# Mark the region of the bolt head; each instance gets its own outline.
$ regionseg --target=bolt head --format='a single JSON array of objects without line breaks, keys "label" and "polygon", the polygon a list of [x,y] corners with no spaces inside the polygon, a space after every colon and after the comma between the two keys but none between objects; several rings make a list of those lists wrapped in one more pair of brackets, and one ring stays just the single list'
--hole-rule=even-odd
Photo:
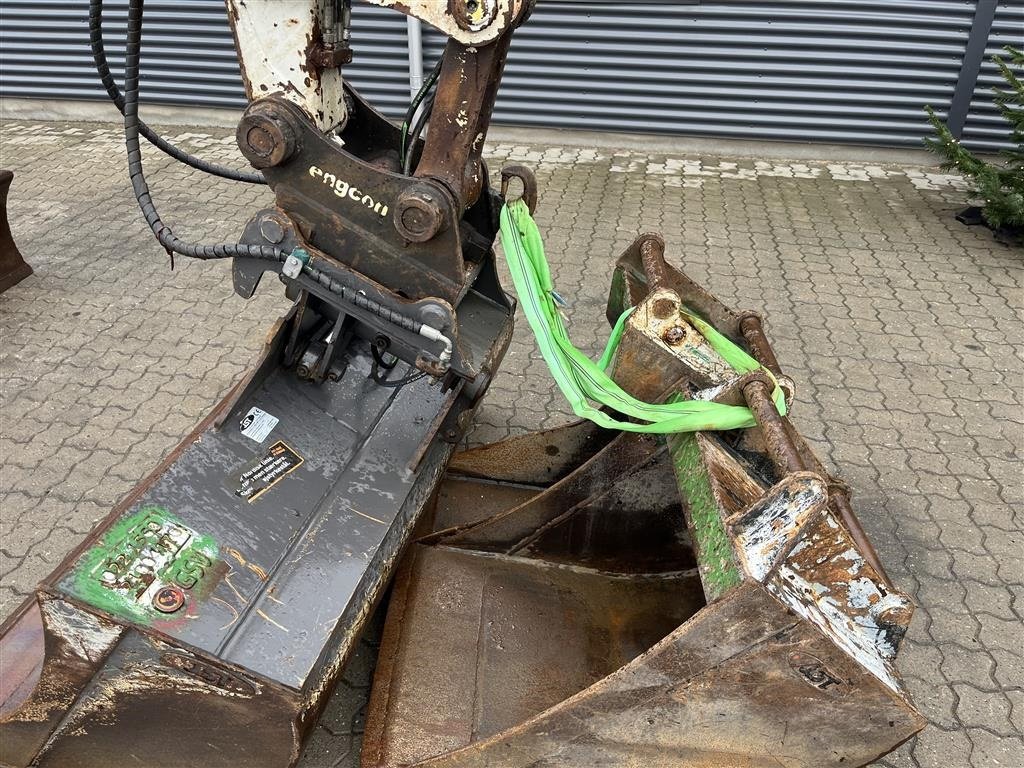
[{"label": "bolt head", "polygon": [[411,187],[400,194],[396,202],[394,221],[396,229],[402,237],[411,242],[426,242],[432,239],[444,229],[446,224],[446,211],[438,194],[430,187],[424,184],[419,184]]},{"label": "bolt head", "polygon": [[265,240],[272,244],[279,244],[283,241],[285,234],[282,224],[274,218],[267,218],[261,219],[260,226],[260,231]]},{"label": "bolt head", "polygon": [[153,606],[159,612],[168,614],[173,613],[181,609],[185,603],[185,594],[179,587],[173,586],[164,586],[157,591],[153,598]]}]

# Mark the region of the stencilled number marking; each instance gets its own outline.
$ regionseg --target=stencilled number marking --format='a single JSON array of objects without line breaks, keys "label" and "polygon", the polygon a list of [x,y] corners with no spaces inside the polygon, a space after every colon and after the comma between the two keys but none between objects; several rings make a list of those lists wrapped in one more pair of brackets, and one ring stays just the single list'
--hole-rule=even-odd
[{"label": "stencilled number marking", "polygon": [[202,535],[183,523],[162,507],[148,506],[110,526],[100,543],[85,554],[75,580],[81,596],[100,608],[146,622],[159,615],[159,608],[154,608],[154,599],[162,589],[195,590],[211,572],[219,549],[211,537]]}]

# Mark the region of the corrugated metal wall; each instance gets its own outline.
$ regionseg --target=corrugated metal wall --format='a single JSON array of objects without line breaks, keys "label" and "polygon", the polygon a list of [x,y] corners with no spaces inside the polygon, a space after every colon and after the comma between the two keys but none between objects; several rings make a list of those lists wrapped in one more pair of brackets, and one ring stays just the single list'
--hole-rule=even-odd
[{"label": "corrugated metal wall", "polygon": [[[144,102],[195,106],[242,107],[245,101],[237,59],[223,0],[147,0],[145,4],[142,63],[142,96]],[[79,99],[103,99],[107,98],[94,71],[88,37],[88,0],[0,0],[0,94],[7,96]],[[353,16],[353,36],[359,42],[358,57],[345,75],[364,89],[387,114],[403,114],[409,100],[406,18],[392,10],[356,3]],[[127,0],[104,0],[104,30],[107,53],[113,74],[120,81],[122,73]]]},{"label": "corrugated metal wall", "polygon": [[926,102],[943,111],[951,99],[973,14],[974,0],[931,0],[739,2],[673,6],[666,3],[595,4],[584,2],[540,3],[531,20],[517,32],[496,115],[499,120],[533,125],[586,126],[605,130],[650,131],[736,137],[893,144],[916,143],[926,131],[921,108]]},{"label": "corrugated metal wall", "polygon": [[[540,0],[532,19],[516,33],[495,115],[496,122],[537,126],[867,144],[916,145],[928,130],[921,108],[928,103],[944,114],[953,96],[974,12],[975,0],[789,0],[785,2],[617,3]],[[143,98],[149,102],[236,107],[243,103],[239,74],[222,0],[147,0],[143,60]],[[0,94],[57,98],[103,98],[92,69],[86,30],[87,0],[0,0]],[[355,2],[353,40],[357,58],[345,74],[388,115],[400,115],[408,99],[405,19],[399,13]],[[115,73],[119,75],[126,0],[106,0],[108,50]],[[998,127],[981,93],[970,131],[977,140],[999,143]],[[998,34],[1012,37],[1022,0],[1001,0]],[[425,44],[428,67],[444,45],[439,34],[427,30]],[[981,90],[992,78],[986,69]]]},{"label": "corrugated metal wall", "polygon": [[1009,45],[1017,47],[1024,47],[1024,3],[1019,0],[1004,1],[996,5],[996,12],[981,68],[963,131],[962,141],[969,146],[982,149],[995,150],[1006,146],[1007,129],[1006,123],[992,101],[994,85],[1005,87],[1005,82],[997,66],[992,60],[992,55],[1003,54],[1003,47]]},{"label": "corrugated metal wall", "polygon": [[[155,0],[146,4],[142,74],[145,99],[152,102],[212,106],[245,103],[239,96],[241,88],[238,63],[222,3],[190,0]],[[0,4],[0,63],[4,95],[55,98],[107,98],[94,71],[88,41],[86,0],[3,0]],[[105,0],[105,41],[112,70],[120,82],[123,71],[126,0]]]}]

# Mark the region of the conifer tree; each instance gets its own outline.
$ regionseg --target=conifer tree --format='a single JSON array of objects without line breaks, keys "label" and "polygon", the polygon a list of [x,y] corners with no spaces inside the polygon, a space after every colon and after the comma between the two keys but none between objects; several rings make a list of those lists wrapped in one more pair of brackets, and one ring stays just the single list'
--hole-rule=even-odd
[{"label": "conifer tree", "polygon": [[972,182],[976,194],[984,200],[982,215],[988,225],[994,229],[1006,229],[1018,231],[1024,229],[1024,50],[1006,46],[1007,62],[996,55],[993,60],[999,68],[1006,83],[1005,87],[995,87],[993,102],[1009,125],[1011,148],[1001,152],[1004,162],[1000,163],[987,162],[961,145],[931,107],[925,107],[937,135],[925,139],[926,148],[942,157],[942,170],[957,170]]}]

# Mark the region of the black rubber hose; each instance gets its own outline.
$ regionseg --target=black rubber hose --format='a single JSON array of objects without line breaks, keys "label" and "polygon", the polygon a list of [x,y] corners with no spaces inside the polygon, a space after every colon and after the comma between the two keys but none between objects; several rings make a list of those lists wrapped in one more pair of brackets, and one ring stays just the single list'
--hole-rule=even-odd
[{"label": "black rubber hose", "polygon": [[408,176],[412,174],[413,159],[415,154],[416,145],[425,127],[429,121],[432,111],[434,103],[434,94],[431,94],[425,102],[412,127],[409,136],[409,144],[404,157],[403,166],[403,171],[404,175]]},{"label": "black rubber hose", "polygon": [[407,153],[412,149],[409,140],[409,131],[417,110],[426,98],[428,93],[437,81],[440,75],[443,63],[443,56],[437,62],[429,75],[408,107],[401,129],[400,154],[400,159],[404,167]]},{"label": "black rubber hose", "polygon": [[[160,150],[176,160],[198,170],[230,180],[256,184],[267,184],[265,179],[260,172],[236,170],[201,159],[167,142],[144,123],[138,120],[139,133]],[[105,52],[102,27],[102,12],[103,0],[90,0],[89,11],[89,21],[90,43],[95,67],[110,99],[124,116],[125,110],[125,101],[111,73]]]},{"label": "black rubber hose", "polygon": [[[235,243],[207,245],[188,243],[177,237],[168,226],[163,223],[152,199],[144,174],[141,155],[138,113],[139,77],[143,7],[144,0],[130,0],[128,11],[124,106],[124,121],[129,173],[134,193],[143,215],[160,244],[170,253],[203,260],[240,257],[258,259],[280,263],[286,261],[289,254],[275,247]],[[329,291],[388,322],[418,334],[423,324],[347,287],[324,271],[304,263],[301,271]]]},{"label": "black rubber hose", "polygon": [[[140,144],[140,123],[138,117],[139,72],[143,10],[144,0],[130,0],[128,11],[124,106],[124,122],[129,174],[134,193],[143,215],[160,244],[170,253],[203,260],[240,257],[258,259],[280,263],[286,260],[289,254],[275,247],[236,243],[205,245],[190,243],[181,240],[162,221],[153,201],[144,175]],[[323,270],[304,264],[302,268],[303,273],[331,292],[393,324],[418,334],[423,324],[347,287]]]},{"label": "black rubber hose", "polygon": [[138,118],[139,72],[143,7],[143,0],[129,0],[128,25],[126,44],[125,89],[123,106],[124,124],[129,174],[135,196],[146,220],[157,239],[169,253],[177,253],[191,258],[206,259],[228,258],[237,256],[283,262],[288,255],[275,247],[238,244],[199,245],[181,241],[162,221],[155,207],[144,175],[139,137],[140,133],[140,122]]}]

